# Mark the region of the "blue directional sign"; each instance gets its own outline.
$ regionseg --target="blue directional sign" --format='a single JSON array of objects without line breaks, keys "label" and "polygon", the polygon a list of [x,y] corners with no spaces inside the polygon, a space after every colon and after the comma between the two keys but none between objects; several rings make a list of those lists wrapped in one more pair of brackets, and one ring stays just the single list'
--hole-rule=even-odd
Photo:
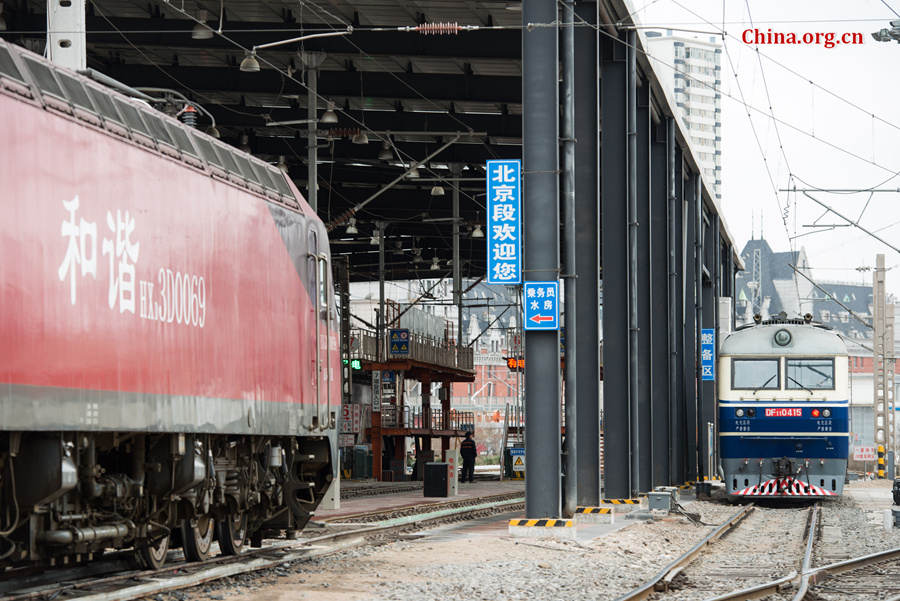
[{"label": "blue directional sign", "polygon": [[715,329],[701,329],[701,348],[700,352],[701,370],[701,380],[706,381],[711,381],[715,379]]},{"label": "blue directional sign", "polygon": [[389,334],[388,349],[390,354],[395,355],[409,355],[409,329],[402,328],[404,329],[389,329]]},{"label": "blue directional sign", "polygon": [[512,285],[522,283],[521,220],[521,185],[520,180],[521,160],[490,160],[486,162],[487,180],[487,283]]},{"label": "blue directional sign", "polygon": [[559,282],[524,282],[524,329],[529,330],[559,330]]}]

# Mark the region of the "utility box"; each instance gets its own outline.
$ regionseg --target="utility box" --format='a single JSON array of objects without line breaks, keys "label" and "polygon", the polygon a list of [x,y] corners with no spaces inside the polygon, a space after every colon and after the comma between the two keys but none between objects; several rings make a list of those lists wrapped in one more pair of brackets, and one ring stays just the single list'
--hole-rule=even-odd
[{"label": "utility box", "polygon": [[648,495],[648,507],[650,511],[663,511],[667,512],[671,511],[673,498],[669,492],[650,492]]},{"label": "utility box", "polygon": [[424,497],[446,497],[450,494],[449,464],[445,462],[431,462],[425,464],[423,491],[424,489]]}]

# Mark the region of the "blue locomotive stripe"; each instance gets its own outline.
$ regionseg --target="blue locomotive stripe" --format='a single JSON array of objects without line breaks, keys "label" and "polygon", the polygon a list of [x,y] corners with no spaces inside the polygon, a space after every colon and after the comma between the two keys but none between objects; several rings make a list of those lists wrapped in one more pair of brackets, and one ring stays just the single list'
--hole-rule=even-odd
[{"label": "blue locomotive stripe", "polygon": [[747,458],[786,457],[820,459],[847,459],[849,446],[847,436],[820,437],[766,436],[747,435],[749,436],[729,436],[719,437],[721,458]]},{"label": "blue locomotive stripe", "polygon": [[[766,434],[784,434],[799,435],[808,434],[847,433],[849,429],[849,409],[848,405],[824,407],[813,403],[794,404],[788,405],[761,402],[750,407],[741,407],[719,406],[719,433]],[[827,409],[830,414],[826,417],[823,412]],[[738,416],[739,411],[744,414]]]}]

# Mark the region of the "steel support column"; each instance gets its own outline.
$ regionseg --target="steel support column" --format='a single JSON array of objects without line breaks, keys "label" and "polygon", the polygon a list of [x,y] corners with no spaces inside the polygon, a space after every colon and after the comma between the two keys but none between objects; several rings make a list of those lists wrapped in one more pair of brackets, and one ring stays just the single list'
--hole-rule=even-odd
[{"label": "steel support column", "polygon": [[574,1],[568,0],[563,4],[561,21],[569,23],[562,31],[562,67],[563,75],[561,128],[563,157],[562,164],[563,204],[564,208],[565,300],[566,351],[565,358],[565,481],[563,514],[567,517],[573,516],[577,506],[577,339],[578,335],[577,306],[575,207],[575,181],[574,82],[574,24]]},{"label": "steel support column", "polygon": [[632,491],[628,350],[629,346],[628,312],[629,298],[627,183],[626,138],[626,73],[625,46],[604,36],[600,38],[601,58],[600,98],[602,137],[600,149],[601,193],[601,249],[603,292],[603,371],[604,497],[628,497]]},{"label": "steel support column", "polygon": [[[716,258],[718,246],[714,232],[714,220],[716,216],[704,210],[701,221],[703,235],[701,248],[703,268],[702,289],[702,314],[699,328],[716,329],[715,315],[718,302],[715,295],[716,267]],[[700,431],[702,465],[701,476],[707,476],[711,478],[715,476],[715,426],[716,416],[715,381],[703,381],[701,373],[700,392],[700,411],[702,427]],[[713,424],[711,434],[709,424]]]},{"label": "steel support column", "polygon": [[684,366],[683,344],[684,334],[683,229],[683,162],[681,149],[677,145],[675,135],[675,121],[671,117],[667,121],[667,164],[668,254],[668,296],[669,318],[667,338],[669,357],[669,453],[670,459],[669,484],[683,483],[686,474],[684,448],[686,443],[685,422]]},{"label": "steel support column", "polygon": [[[591,27],[575,28],[575,136],[577,140],[575,148],[575,161],[579,168],[575,171],[576,233],[576,272],[578,277],[576,317],[580,326],[575,346],[581,368],[576,386],[578,421],[576,425],[577,477],[578,486],[577,497],[579,505],[594,506],[600,502],[599,410],[600,404],[600,372],[599,267],[598,144],[598,33]],[[576,11],[577,16],[591,24],[597,22],[597,3],[577,2]]]},{"label": "steel support column", "polygon": [[670,318],[670,304],[668,300],[668,264],[667,223],[668,157],[666,121],[654,127],[650,145],[650,219],[649,224],[650,246],[648,257],[650,269],[650,283],[649,304],[651,329],[650,334],[651,404],[652,460],[651,484],[655,487],[668,484],[670,471],[670,440],[669,417],[670,403],[675,401],[669,390],[669,360],[668,337]]},{"label": "steel support column", "polygon": [[686,468],[685,479],[696,480],[698,473],[698,437],[697,426],[699,417],[697,375],[697,305],[699,301],[696,282],[698,277],[696,254],[697,221],[695,216],[697,208],[697,176],[690,172],[684,180],[684,200],[683,239],[684,291],[683,361],[685,412],[685,446],[682,451],[684,455]]},{"label": "steel support column", "polygon": [[[530,28],[529,23],[552,23],[558,18],[557,5],[546,0],[524,0],[522,8],[522,71],[524,194],[524,237],[525,280],[557,280],[559,276],[559,234],[558,87],[547,83],[558,81],[558,31],[556,27]],[[525,352],[529,367],[526,371],[526,436],[529,468],[526,473],[526,517],[560,517],[560,414],[559,337],[557,331],[527,331],[525,335]]]},{"label": "steel support column", "polygon": [[650,168],[650,138],[651,126],[649,100],[649,83],[635,88],[636,104],[635,142],[637,161],[635,167],[636,217],[636,253],[631,265],[635,269],[636,285],[632,288],[636,292],[637,333],[637,363],[630,367],[637,375],[632,379],[636,385],[636,395],[637,443],[633,450],[637,455],[638,472],[634,482],[637,491],[648,491],[652,489],[653,450],[652,413],[651,403],[652,369],[651,336],[652,332],[651,311],[650,248],[651,244],[650,219]]}]

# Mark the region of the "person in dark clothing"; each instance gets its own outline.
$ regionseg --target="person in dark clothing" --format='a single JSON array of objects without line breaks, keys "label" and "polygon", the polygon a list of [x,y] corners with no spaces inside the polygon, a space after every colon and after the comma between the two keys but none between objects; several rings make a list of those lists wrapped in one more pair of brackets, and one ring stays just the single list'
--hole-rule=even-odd
[{"label": "person in dark clothing", "polygon": [[467,477],[470,483],[474,481],[474,469],[477,452],[476,444],[472,438],[471,432],[467,432],[464,440],[460,446],[460,454],[463,461],[461,482],[467,482]]}]

